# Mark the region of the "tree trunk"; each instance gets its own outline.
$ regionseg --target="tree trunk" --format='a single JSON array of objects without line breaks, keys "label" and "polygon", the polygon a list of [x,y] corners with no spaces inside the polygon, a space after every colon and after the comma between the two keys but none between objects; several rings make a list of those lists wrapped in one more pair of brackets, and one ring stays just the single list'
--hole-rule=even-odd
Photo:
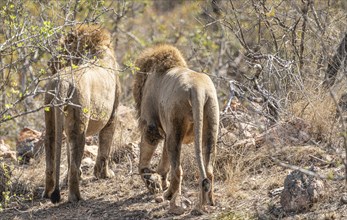
[{"label": "tree trunk", "polygon": [[345,36],[346,37],[344,37],[336,51],[335,55],[329,60],[328,66],[326,71],[325,78],[323,84],[324,87],[326,88],[330,88],[334,83],[335,82],[338,70],[340,69],[347,55],[346,50],[347,52],[347,32]]}]

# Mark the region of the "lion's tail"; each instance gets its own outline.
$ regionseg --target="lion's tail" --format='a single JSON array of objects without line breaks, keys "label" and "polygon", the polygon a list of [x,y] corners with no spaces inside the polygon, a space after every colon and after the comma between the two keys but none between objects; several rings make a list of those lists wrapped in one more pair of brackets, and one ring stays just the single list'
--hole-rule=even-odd
[{"label": "lion's tail", "polygon": [[213,168],[218,131],[219,119],[219,109],[218,104],[217,97],[213,95],[212,96],[202,90],[198,88],[191,89],[191,97],[192,109],[194,125],[194,135],[195,137],[194,142],[196,154],[196,157],[200,173],[201,183],[200,187],[202,188],[201,201],[208,201],[210,205],[214,205],[214,199],[209,194],[213,188]]},{"label": "lion's tail", "polygon": [[195,152],[200,174],[202,181],[201,185],[205,193],[206,193],[210,190],[210,186],[211,184],[207,177],[204,161],[202,149],[203,128],[204,116],[204,108],[206,96],[207,95],[203,92],[199,91],[199,89],[192,89],[191,91],[193,116],[194,126],[194,133],[195,139],[194,137]]},{"label": "lion's tail", "polygon": [[55,153],[53,162],[55,178],[54,185],[54,189],[52,193],[50,198],[52,203],[58,203],[60,200],[60,191],[59,187],[60,179],[60,170],[61,152],[63,136],[64,117],[64,113],[62,109],[63,106],[59,105],[63,103],[68,96],[69,87],[69,83],[65,81],[59,81],[57,89],[58,89],[56,97],[53,102],[55,106],[54,107],[55,134],[54,145],[55,150],[54,151]]}]

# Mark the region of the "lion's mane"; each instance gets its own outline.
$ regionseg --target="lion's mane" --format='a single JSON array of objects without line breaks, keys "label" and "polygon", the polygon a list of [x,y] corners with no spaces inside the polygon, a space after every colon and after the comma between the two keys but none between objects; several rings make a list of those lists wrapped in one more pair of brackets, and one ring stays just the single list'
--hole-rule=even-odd
[{"label": "lion's mane", "polygon": [[173,46],[165,44],[161,44],[153,47],[148,48],[142,52],[136,60],[135,65],[139,70],[136,72],[133,87],[133,93],[135,100],[138,117],[141,113],[140,107],[141,109],[141,104],[143,88],[145,84],[148,74],[164,74],[170,69],[176,67],[187,67],[186,62],[181,53],[178,49]]},{"label": "lion's mane", "polygon": [[54,74],[63,68],[68,66],[75,65],[81,65],[96,59],[104,59],[107,52],[104,51],[110,50],[113,51],[113,46],[111,40],[111,36],[109,32],[101,27],[96,25],[91,25],[83,24],[74,28],[67,34],[60,39],[58,43],[58,50],[56,55],[50,60],[48,64],[51,70],[52,74]]}]

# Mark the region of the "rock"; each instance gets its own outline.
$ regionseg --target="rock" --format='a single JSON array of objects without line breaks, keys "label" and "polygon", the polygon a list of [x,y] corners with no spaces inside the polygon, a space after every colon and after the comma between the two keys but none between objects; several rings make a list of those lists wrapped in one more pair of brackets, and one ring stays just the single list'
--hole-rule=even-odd
[{"label": "rock", "polygon": [[343,193],[341,196],[340,200],[342,204],[347,204],[347,193]]},{"label": "rock", "polygon": [[16,152],[11,150],[10,150],[9,146],[5,144],[4,140],[1,139],[0,142],[0,158],[9,159],[12,161],[16,161],[17,160],[16,156]]},{"label": "rock", "polygon": [[81,167],[84,168],[90,168],[94,167],[95,163],[95,162],[92,158],[88,157],[84,158],[81,162]]},{"label": "rock", "polygon": [[83,156],[87,158],[88,157],[96,159],[98,151],[98,146],[96,145],[85,145],[84,151],[84,155]]},{"label": "rock", "polygon": [[4,140],[0,139],[0,152],[5,152],[9,151],[9,146],[5,144]]},{"label": "rock", "polygon": [[163,195],[159,195],[155,196],[155,199],[154,199],[156,203],[161,203],[165,200],[164,199]]},{"label": "rock", "polygon": [[23,128],[20,132],[17,138],[17,144],[16,148],[17,152],[17,156],[23,158],[20,162],[25,164],[29,163],[30,159],[37,155],[40,150],[42,145],[43,145],[44,138],[42,137],[42,133],[32,129],[28,128]]},{"label": "rock", "polygon": [[9,159],[12,161],[17,161],[16,154],[16,152],[14,151],[7,151],[5,152],[0,152],[0,158]]},{"label": "rock", "polygon": [[[299,212],[307,210],[315,203],[317,203],[324,193],[325,188],[324,187],[324,182],[316,177],[306,175],[301,172],[296,170],[291,172],[286,178],[284,182],[284,188],[282,192],[280,202],[284,211],[289,212]],[[312,167],[308,170],[315,172],[319,171],[319,167]]]}]

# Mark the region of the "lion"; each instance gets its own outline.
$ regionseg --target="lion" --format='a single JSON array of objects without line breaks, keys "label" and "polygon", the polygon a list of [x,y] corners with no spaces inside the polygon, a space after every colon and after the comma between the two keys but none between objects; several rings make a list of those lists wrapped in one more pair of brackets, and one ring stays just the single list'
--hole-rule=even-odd
[{"label": "lion", "polygon": [[[200,197],[196,211],[204,211],[207,204],[214,205],[213,182],[214,182],[213,167],[215,158],[219,121],[219,108],[216,91],[213,83],[209,76],[189,69],[180,51],[172,45],[162,44],[145,49],[135,61],[135,66],[139,69],[136,73],[133,85],[133,91],[139,122],[139,129],[141,133],[139,169],[142,178],[150,192],[156,194],[165,189],[164,198],[170,201],[170,212],[177,214],[183,214],[185,210],[182,205],[181,186],[183,171],[181,165],[181,145],[194,142],[196,160],[199,168],[200,178]],[[163,152],[158,167],[156,171],[150,169],[150,161],[160,140],[164,140]],[[171,172],[170,183],[166,180],[171,166]],[[161,181],[154,179],[159,174]]]},{"label": "lion", "polygon": [[86,137],[99,133],[99,148],[93,174],[98,178],[107,178],[115,175],[108,167],[111,147],[116,126],[116,111],[119,103],[120,87],[118,76],[118,68],[109,32],[97,26],[89,25],[82,25],[75,28],[60,40],[60,53],[51,59],[49,64],[53,74],[52,78],[48,84],[44,102],[46,106],[53,106],[45,110],[45,117],[46,131],[45,146],[46,162],[44,198],[50,198],[54,204],[60,201],[59,179],[60,175],[60,163],[62,139],[65,131],[67,143],[68,169],[68,201],[73,202],[81,200],[79,182],[81,173],[80,168]]}]

